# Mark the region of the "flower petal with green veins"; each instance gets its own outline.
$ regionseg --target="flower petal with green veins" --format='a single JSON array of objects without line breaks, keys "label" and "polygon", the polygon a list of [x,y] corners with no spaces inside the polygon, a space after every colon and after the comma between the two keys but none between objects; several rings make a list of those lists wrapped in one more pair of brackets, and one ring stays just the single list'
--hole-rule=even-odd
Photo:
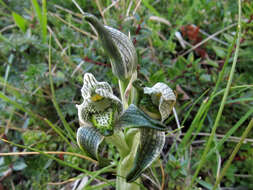
[{"label": "flower petal with green veins", "polygon": [[89,154],[92,158],[98,160],[99,158],[98,153],[99,147],[103,141],[104,139],[104,137],[99,133],[97,129],[91,126],[82,126],[78,128],[77,135],[77,140],[79,147]]},{"label": "flower petal with green veins", "polygon": [[166,119],[167,119],[171,112],[171,111],[173,108],[176,101],[176,97],[174,93],[171,88],[170,88],[164,83],[158,82],[152,87],[145,87],[144,90],[144,94],[147,94],[151,96],[152,103],[157,106],[158,106],[161,117],[162,122]]},{"label": "flower petal with green veins", "polygon": [[128,128],[146,128],[155,129],[161,131],[168,131],[169,127],[168,129],[165,125],[158,121],[151,118],[142,111],[137,107],[133,104],[131,104],[128,108],[120,117],[116,124],[117,127]]},{"label": "flower petal with green veins", "polygon": [[130,173],[126,176],[126,181],[130,183],[136,180],[141,174],[145,169],[147,169],[160,154],[163,148],[165,141],[165,133],[154,129],[141,128],[140,131],[141,137],[140,142],[135,159],[133,168],[131,169]]},{"label": "flower petal with green veins", "polygon": [[134,72],[136,71],[137,67],[137,54],[133,44],[129,37],[120,31],[108,26],[104,26],[94,15],[87,13],[85,13],[84,17],[97,31],[103,47],[105,50],[109,55],[111,59],[111,63],[113,72],[118,78],[122,80],[129,79]]},{"label": "flower petal with green veins", "polygon": [[85,73],[84,75],[83,82],[83,86],[81,90],[82,94],[82,96],[84,99],[89,98],[95,93],[95,90],[105,91],[111,94],[113,94],[112,88],[110,86],[107,82],[98,82],[94,76],[90,73]]}]

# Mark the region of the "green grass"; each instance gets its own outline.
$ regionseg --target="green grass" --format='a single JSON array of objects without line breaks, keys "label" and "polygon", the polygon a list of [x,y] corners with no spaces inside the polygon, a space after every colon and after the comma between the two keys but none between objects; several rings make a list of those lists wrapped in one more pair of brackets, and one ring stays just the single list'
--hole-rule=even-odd
[{"label": "green grass", "polygon": [[[195,172],[191,181],[191,183],[188,189],[192,189],[191,188],[197,177],[199,172],[203,166],[206,160],[206,156],[208,152],[210,149],[211,144],[214,139],[215,133],[220,121],[225,104],[231,85],[233,78],[237,61],[239,51],[241,36],[241,1],[239,0],[238,3],[238,19],[237,31],[236,40],[236,44],[235,55],[234,55],[232,67],[230,73],[229,78],[220,106],[216,117],[215,122],[212,128],[211,134],[209,138],[206,146],[203,153],[199,164]],[[215,184],[214,189],[216,189],[218,184]],[[219,77],[218,81],[220,81],[219,79],[223,78],[223,76],[222,76],[220,77]],[[221,76],[223,73],[224,72],[221,72]]]}]

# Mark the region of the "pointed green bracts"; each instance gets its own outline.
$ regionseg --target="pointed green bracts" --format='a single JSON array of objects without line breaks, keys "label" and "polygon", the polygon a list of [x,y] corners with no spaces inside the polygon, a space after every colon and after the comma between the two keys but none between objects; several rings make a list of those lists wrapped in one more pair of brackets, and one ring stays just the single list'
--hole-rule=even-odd
[{"label": "pointed green bracts", "polygon": [[140,176],[142,172],[150,166],[153,162],[153,161],[157,159],[161,152],[165,142],[165,133],[152,129],[143,128],[139,130],[141,134],[140,141],[140,143],[137,152],[134,163],[134,165],[129,174],[127,175],[126,180],[129,183],[134,181]]}]

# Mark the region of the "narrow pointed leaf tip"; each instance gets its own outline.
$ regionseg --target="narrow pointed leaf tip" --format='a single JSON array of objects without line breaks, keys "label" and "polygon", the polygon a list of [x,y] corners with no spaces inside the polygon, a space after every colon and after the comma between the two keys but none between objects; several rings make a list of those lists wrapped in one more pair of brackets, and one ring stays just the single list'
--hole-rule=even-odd
[{"label": "narrow pointed leaf tip", "polygon": [[90,24],[94,25],[93,26],[97,31],[103,47],[109,56],[111,60],[112,70],[115,76],[122,80],[125,80],[130,78],[132,74],[136,71],[137,67],[137,54],[134,46],[132,42],[127,35],[126,35],[118,30],[108,26],[103,25],[94,15],[85,12],[84,19],[87,20]]},{"label": "narrow pointed leaf tip", "polygon": [[174,106],[176,101],[176,97],[174,93],[170,87],[164,83],[159,82],[150,88],[151,87],[145,87],[144,90],[144,94],[147,94],[151,96],[152,103],[157,106],[158,106],[161,117],[162,122],[166,119],[167,119],[171,112]]},{"label": "narrow pointed leaf tip", "polygon": [[83,86],[81,90],[82,96],[84,100],[81,105],[76,105],[78,110],[78,114],[79,120],[81,125],[87,124],[92,125],[98,129],[99,129],[100,133],[105,136],[109,136],[113,134],[114,126],[115,121],[121,113],[123,109],[121,101],[114,95],[111,86],[106,82],[98,82],[92,74],[87,73],[84,75]]}]

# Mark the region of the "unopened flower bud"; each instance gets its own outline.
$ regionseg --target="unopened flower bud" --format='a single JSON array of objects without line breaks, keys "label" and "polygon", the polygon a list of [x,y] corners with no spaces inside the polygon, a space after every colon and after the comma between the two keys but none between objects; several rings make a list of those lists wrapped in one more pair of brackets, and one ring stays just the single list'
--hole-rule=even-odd
[{"label": "unopened flower bud", "polygon": [[110,58],[112,67],[112,70],[115,76],[121,80],[123,80],[130,79],[131,75],[136,71],[137,67],[137,56],[135,48],[132,42],[127,35],[126,35],[118,30],[108,26],[104,26],[94,15],[86,13],[84,17],[87,21],[93,25],[93,26],[97,31],[103,47],[108,54]]}]

